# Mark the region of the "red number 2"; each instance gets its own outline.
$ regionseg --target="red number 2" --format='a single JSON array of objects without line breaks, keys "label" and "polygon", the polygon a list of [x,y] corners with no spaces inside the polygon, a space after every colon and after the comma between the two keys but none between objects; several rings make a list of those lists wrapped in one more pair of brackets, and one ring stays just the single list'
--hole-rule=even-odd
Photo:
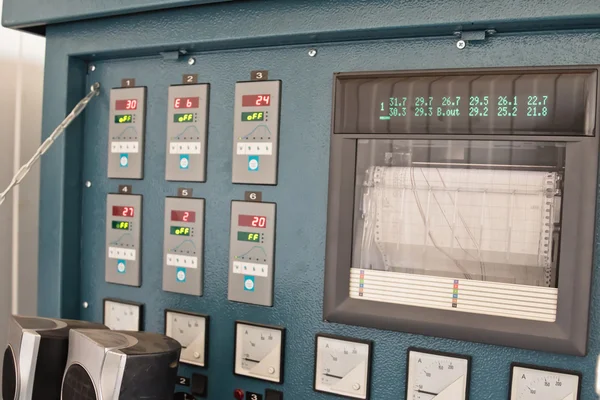
[{"label": "red number 2", "polygon": [[188,222],[189,214],[189,212],[184,212],[183,220],[184,222]]}]

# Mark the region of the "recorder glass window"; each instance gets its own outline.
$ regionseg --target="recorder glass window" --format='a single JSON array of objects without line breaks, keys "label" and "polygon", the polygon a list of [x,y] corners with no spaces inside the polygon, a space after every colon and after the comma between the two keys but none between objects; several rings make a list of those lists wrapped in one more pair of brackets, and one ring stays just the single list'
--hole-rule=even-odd
[{"label": "recorder glass window", "polygon": [[[550,321],[555,320],[556,312],[557,278],[561,220],[561,198],[566,146],[562,143],[447,140],[358,140],[357,156],[351,297],[363,299],[438,308],[457,308],[462,311]],[[448,288],[453,291],[452,302],[448,301]]]}]

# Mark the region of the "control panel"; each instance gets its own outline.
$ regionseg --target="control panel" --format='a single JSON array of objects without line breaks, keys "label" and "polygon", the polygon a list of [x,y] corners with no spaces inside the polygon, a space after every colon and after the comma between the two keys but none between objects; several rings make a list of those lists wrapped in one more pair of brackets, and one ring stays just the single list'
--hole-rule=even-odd
[{"label": "control panel", "polygon": [[204,230],[204,211],[205,203],[204,199],[190,198],[176,198],[168,197],[165,201],[165,218],[163,256],[163,290],[191,295],[201,296],[203,292],[203,264]]},{"label": "control panel", "polygon": [[237,82],[235,91],[234,126],[234,140],[232,174],[232,183],[277,185],[277,179],[280,101],[281,80],[267,81]]},{"label": "control panel", "polygon": [[231,206],[230,251],[228,300],[268,306],[273,306],[273,288],[276,203],[236,201],[232,201]]},{"label": "control panel", "polygon": [[142,202],[142,197],[138,195],[108,194],[106,205],[106,251],[105,278],[107,282],[138,287],[141,285],[141,256],[140,245],[142,228],[141,224]]},{"label": "control panel", "polygon": [[146,87],[132,87],[130,88],[116,88],[111,90],[110,99],[110,104],[108,152],[108,178],[143,179],[144,143],[145,127]]},{"label": "control panel", "polygon": [[173,181],[206,182],[206,154],[209,84],[194,84],[192,85],[175,85],[169,87],[167,125],[166,180]]}]

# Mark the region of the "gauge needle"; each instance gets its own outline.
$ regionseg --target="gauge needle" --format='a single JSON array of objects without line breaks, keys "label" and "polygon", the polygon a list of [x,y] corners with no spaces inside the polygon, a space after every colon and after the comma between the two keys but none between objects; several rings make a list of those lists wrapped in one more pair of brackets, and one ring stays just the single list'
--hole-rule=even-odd
[{"label": "gauge needle", "polygon": [[426,391],[421,390],[417,390],[417,392],[426,394],[436,396],[438,395],[438,393],[434,393]]},{"label": "gauge needle", "polygon": [[338,376],[326,373],[322,375],[324,375],[325,376],[338,379],[343,379],[343,377]]},{"label": "gauge needle", "polygon": [[258,363],[261,361],[251,359],[249,358],[244,358],[245,361],[253,362],[254,363]]}]

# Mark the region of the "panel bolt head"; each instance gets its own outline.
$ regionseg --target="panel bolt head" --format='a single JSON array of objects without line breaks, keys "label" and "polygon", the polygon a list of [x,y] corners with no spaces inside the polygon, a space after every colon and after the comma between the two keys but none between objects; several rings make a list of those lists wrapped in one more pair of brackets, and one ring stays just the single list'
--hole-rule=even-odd
[{"label": "panel bolt head", "polygon": [[89,307],[89,303],[87,302],[83,302],[82,306],[83,306],[84,309],[87,309]]},{"label": "panel bolt head", "polygon": [[89,67],[89,71],[94,72],[96,70],[96,66],[94,64],[90,64]]},{"label": "panel bolt head", "polygon": [[466,47],[466,42],[463,40],[458,40],[456,44],[457,48],[462,50],[463,49]]},{"label": "panel bolt head", "polygon": [[317,49],[316,49],[312,48],[314,49],[309,49],[308,53],[309,57],[315,57],[317,54]]},{"label": "panel bolt head", "polygon": [[190,57],[188,60],[188,65],[195,65],[196,61],[197,60],[193,57]]},{"label": "panel bolt head", "polygon": [[85,182],[85,186],[88,188],[92,186],[91,180],[90,182],[89,180]]},{"label": "panel bolt head", "polygon": [[194,358],[199,359],[200,357],[200,353],[198,352],[194,352],[193,354]]}]

